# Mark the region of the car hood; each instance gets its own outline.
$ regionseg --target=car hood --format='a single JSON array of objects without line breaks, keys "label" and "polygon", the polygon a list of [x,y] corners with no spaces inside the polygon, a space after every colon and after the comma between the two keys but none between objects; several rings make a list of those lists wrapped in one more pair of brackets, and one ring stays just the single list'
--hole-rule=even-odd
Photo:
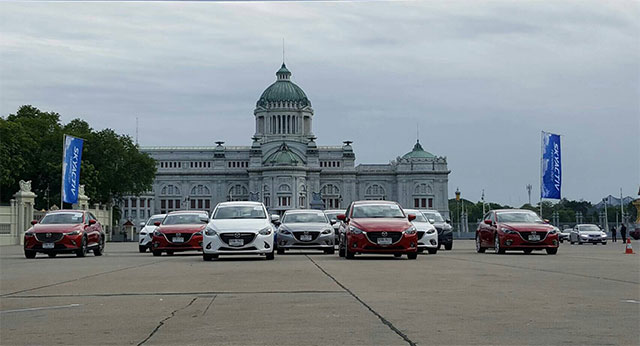
[{"label": "car hood", "polygon": [[333,229],[332,225],[324,223],[289,223],[287,224],[283,224],[284,228],[294,231],[322,231],[328,229]]},{"label": "car hood", "polygon": [[269,226],[271,224],[265,219],[223,219],[219,220],[211,220],[210,225],[216,230],[222,232],[257,232],[262,229]]},{"label": "car hood", "polygon": [[146,232],[151,233],[158,227],[154,225],[147,225],[141,229],[140,232]]},{"label": "car hood", "polygon": [[532,223],[502,223],[499,225],[506,227],[519,231],[526,231],[547,232],[553,230],[554,226],[548,224]]},{"label": "car hood", "polygon": [[359,218],[357,219],[352,219],[351,225],[356,227],[364,231],[403,231],[412,226],[411,224],[407,219],[403,218]]},{"label": "car hood", "polygon": [[204,230],[207,224],[182,224],[180,225],[162,225],[158,227],[158,231],[170,233],[178,233],[176,232],[185,233],[192,233]]},{"label": "car hood", "polygon": [[577,232],[581,235],[601,235],[603,231],[579,231]]},{"label": "car hood", "polygon": [[30,230],[35,233],[58,232],[68,232],[76,230],[84,230],[84,224],[35,224]]},{"label": "car hood", "polygon": [[415,222],[415,221],[411,223],[420,231],[427,231],[433,229],[435,229],[434,225],[428,222]]}]

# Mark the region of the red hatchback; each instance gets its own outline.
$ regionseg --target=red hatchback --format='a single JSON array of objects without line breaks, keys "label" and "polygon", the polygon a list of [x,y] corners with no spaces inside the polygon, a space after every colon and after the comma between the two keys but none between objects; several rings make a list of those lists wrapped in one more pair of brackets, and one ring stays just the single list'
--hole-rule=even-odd
[{"label": "red hatchback", "polygon": [[50,257],[54,257],[59,253],[74,253],[79,257],[83,257],[87,254],[89,250],[93,250],[95,256],[101,256],[104,250],[105,238],[101,225],[92,213],[80,210],[60,210],[48,212],[40,221],[32,221],[32,227],[24,234],[24,253],[26,258],[35,258],[38,252],[45,253]]},{"label": "red hatchback", "polygon": [[484,220],[478,226],[476,233],[476,251],[483,254],[487,248],[493,248],[497,254],[503,254],[507,250],[521,250],[528,254],[535,250],[546,250],[547,254],[556,254],[559,246],[559,231],[553,226],[548,224],[544,221],[534,212],[529,210],[513,209],[505,209],[491,211],[485,215]]},{"label": "red hatchback", "polygon": [[170,213],[160,222],[155,223],[157,227],[153,234],[152,243],[152,252],[154,256],[159,256],[164,252],[171,256],[174,252],[187,251],[202,251],[202,232],[205,228],[208,222],[208,214],[203,211],[176,211]]},{"label": "red hatchback", "polygon": [[409,259],[417,259],[417,231],[410,221],[416,218],[413,214],[406,215],[398,203],[389,201],[357,201],[351,203],[344,214],[338,215],[337,218],[345,222],[341,226],[339,252],[340,257],[353,258],[355,254],[371,253],[376,254],[392,254],[396,257],[400,257],[405,253]]}]

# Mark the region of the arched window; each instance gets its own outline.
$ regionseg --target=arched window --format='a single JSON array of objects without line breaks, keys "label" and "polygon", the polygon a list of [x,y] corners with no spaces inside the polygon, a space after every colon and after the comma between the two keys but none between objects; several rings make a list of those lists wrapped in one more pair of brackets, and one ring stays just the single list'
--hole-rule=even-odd
[{"label": "arched window", "polygon": [[278,194],[277,192],[278,202],[278,206],[281,207],[290,207],[291,205],[291,187],[287,184],[281,184],[278,188]]},{"label": "arched window", "polygon": [[191,190],[191,195],[197,196],[201,196],[203,195],[207,196],[210,195],[210,191],[208,187],[204,185],[195,185]]},{"label": "arched window", "polygon": [[301,208],[306,208],[306,200],[307,190],[305,185],[300,185],[298,190],[299,192],[298,207]]},{"label": "arched window", "polygon": [[264,185],[263,188],[263,201],[265,205],[265,206],[270,207],[271,205],[271,201],[270,196],[271,198],[270,189],[268,185]]},{"label": "arched window", "polygon": [[365,200],[384,200],[386,199],[386,195],[384,187],[378,184],[373,184],[369,186],[368,186],[365,191]]},{"label": "arched window", "polygon": [[238,184],[236,184],[229,189],[228,198],[226,198],[230,201],[247,201],[249,196],[248,190],[245,186]]},{"label": "arched window", "polygon": [[178,186],[171,184],[163,186],[160,192],[160,209],[161,213],[166,213],[172,211],[181,209],[181,195],[180,190]]},{"label": "arched window", "polygon": [[169,185],[165,185],[161,190],[161,195],[165,196],[169,196],[180,195],[180,190],[177,186],[170,184]]},{"label": "arched window", "polygon": [[191,209],[209,210],[211,207],[210,190],[207,186],[203,185],[195,185],[191,190],[189,198],[189,205]]},{"label": "arched window", "polygon": [[433,208],[433,190],[430,184],[422,183],[415,185],[413,197],[414,201],[414,208]]},{"label": "arched window", "polygon": [[336,185],[332,184],[325,184],[321,189],[321,197],[324,203],[326,209],[335,209],[340,208],[340,189]]},{"label": "arched window", "polygon": [[287,184],[281,184],[278,189],[278,192],[290,193],[291,191],[291,187]]}]

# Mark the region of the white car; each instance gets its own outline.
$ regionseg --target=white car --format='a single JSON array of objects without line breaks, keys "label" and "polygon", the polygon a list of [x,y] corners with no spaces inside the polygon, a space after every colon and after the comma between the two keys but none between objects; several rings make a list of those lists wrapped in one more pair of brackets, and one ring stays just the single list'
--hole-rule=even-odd
[{"label": "white car", "polygon": [[571,244],[577,243],[579,244],[588,243],[592,243],[594,244],[601,243],[606,246],[607,240],[607,235],[599,226],[592,224],[578,224],[571,230],[569,238]]},{"label": "white car", "polygon": [[146,224],[141,224],[142,228],[139,233],[139,252],[143,253],[147,251],[146,250],[151,248],[151,244],[153,236],[153,233],[157,227],[154,222],[161,222],[165,218],[166,214],[157,214],[150,217]]},{"label": "white car", "polygon": [[278,221],[279,217],[275,216],[270,217],[264,205],[258,202],[241,201],[243,202],[221,202],[215,208],[203,235],[203,260],[208,261],[217,258],[221,255],[241,255],[252,254],[265,255],[267,260],[274,260],[274,240],[276,229],[271,220]]},{"label": "white car", "polygon": [[417,217],[411,222],[417,228],[418,242],[418,252],[422,253],[426,249],[429,254],[436,254],[438,250],[438,234],[436,229],[434,225],[426,219],[422,212],[418,210],[414,209],[404,209],[405,214],[412,214]]}]

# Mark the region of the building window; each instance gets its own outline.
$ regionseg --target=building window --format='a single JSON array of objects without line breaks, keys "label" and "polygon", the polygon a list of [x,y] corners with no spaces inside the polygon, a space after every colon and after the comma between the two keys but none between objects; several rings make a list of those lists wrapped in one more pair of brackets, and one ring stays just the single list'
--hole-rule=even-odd
[{"label": "building window", "polygon": [[365,191],[365,200],[384,200],[386,199],[386,195],[385,190],[381,185],[377,184],[371,184]]},{"label": "building window", "polygon": [[248,190],[247,187],[246,187],[242,185],[238,184],[233,186],[229,189],[227,200],[228,198],[228,201],[247,201],[249,196]]},{"label": "building window", "polygon": [[137,206],[137,201],[135,198],[131,200],[131,206],[132,208],[136,208]]},{"label": "building window", "polygon": [[433,198],[428,198],[428,208],[433,208]]},{"label": "building window", "polygon": [[332,184],[325,184],[321,189],[321,197],[324,203],[326,209],[335,209],[340,208],[340,190],[336,185]]},{"label": "building window", "polygon": [[433,208],[433,197],[429,197],[433,192],[431,186],[425,183],[420,183],[415,186],[413,198],[414,198],[414,206],[417,208]]},{"label": "building window", "polygon": [[284,207],[289,207],[291,203],[291,197],[289,196],[279,196],[278,198],[278,202],[279,206]]},{"label": "building window", "polygon": [[128,208],[129,204],[129,199],[127,198],[128,199],[124,199],[124,208]]}]

